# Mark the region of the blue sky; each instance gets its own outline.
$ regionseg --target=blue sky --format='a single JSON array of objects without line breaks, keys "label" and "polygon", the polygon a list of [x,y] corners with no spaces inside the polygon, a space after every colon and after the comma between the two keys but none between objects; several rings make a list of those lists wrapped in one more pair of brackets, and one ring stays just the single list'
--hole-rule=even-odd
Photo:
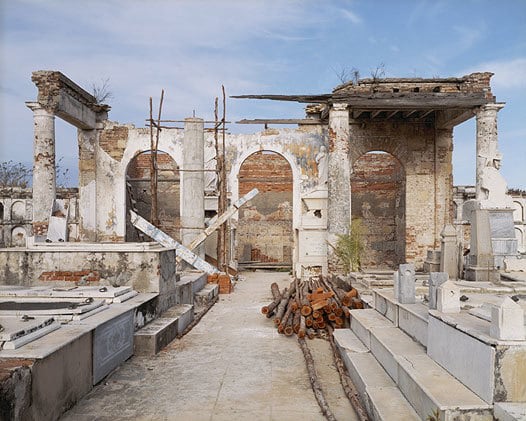
[{"label": "blue sky", "polygon": [[[526,0],[421,0],[282,1],[230,0],[215,1],[55,0],[0,0],[0,161],[10,160],[32,162],[32,114],[23,102],[36,99],[36,89],[30,79],[33,70],[59,70],[87,90],[108,78],[112,93],[110,119],[143,127],[148,111],[148,97],[158,101],[161,89],[165,89],[164,118],[180,119],[195,114],[210,120],[213,116],[213,102],[224,84],[228,95],[255,93],[293,94],[327,93],[340,82],[337,76],[343,69],[357,68],[365,78],[382,62],[387,77],[439,77],[460,76],[475,71],[494,71],[492,87],[498,101],[507,103],[499,115],[499,145],[504,156],[502,171],[510,187],[526,188]],[[232,121],[247,118],[303,117],[302,104],[265,101],[227,100],[227,118]],[[473,119],[455,129],[454,150],[454,184],[474,184],[475,123]],[[63,157],[64,165],[75,167],[77,159],[76,130],[57,118],[57,157]],[[230,126],[233,132],[260,130],[260,126]]]}]

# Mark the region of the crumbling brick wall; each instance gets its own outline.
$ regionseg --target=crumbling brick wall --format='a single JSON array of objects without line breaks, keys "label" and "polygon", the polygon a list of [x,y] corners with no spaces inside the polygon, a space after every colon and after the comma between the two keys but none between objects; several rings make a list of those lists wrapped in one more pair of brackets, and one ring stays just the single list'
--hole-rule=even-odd
[{"label": "crumbling brick wall", "polygon": [[363,268],[393,268],[405,261],[405,179],[403,169],[400,163],[391,155],[383,153],[367,153],[355,162],[351,179],[352,206],[352,219],[360,218],[363,231],[363,239],[365,248],[361,261]]},{"label": "crumbling brick wall", "polygon": [[281,156],[275,153],[259,153],[252,155],[242,164],[239,175],[239,190],[240,197],[254,188],[258,189],[260,193],[239,211],[239,222],[237,231],[238,257],[240,261],[292,263],[293,238],[292,221],[292,171],[288,162]]},{"label": "crumbling brick wall", "polygon": [[[158,176],[158,208],[160,224],[160,228],[175,239],[179,239],[180,235],[180,178],[177,163],[166,153],[159,152],[157,156]],[[135,206],[139,214],[148,220],[151,220],[151,202],[150,167],[151,154],[147,152],[140,154],[131,161],[128,167],[127,176],[128,183],[130,183],[132,196],[136,202]],[[129,221],[129,216],[127,211],[127,224],[126,235],[127,241],[137,241],[137,233],[135,229]],[[130,208],[130,189],[128,189],[127,207]]]}]

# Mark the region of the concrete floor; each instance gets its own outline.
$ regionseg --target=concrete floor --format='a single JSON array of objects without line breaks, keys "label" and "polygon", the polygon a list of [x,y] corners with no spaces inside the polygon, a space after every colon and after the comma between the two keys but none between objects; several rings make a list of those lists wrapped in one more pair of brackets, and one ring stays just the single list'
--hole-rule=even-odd
[{"label": "concrete floor", "polygon": [[[295,337],[287,337],[278,334],[272,321],[260,314],[261,306],[271,301],[270,284],[275,281],[282,287],[289,284],[289,276],[284,273],[262,272],[245,272],[231,295],[220,295],[220,300],[191,332],[181,339],[174,341],[155,358],[133,357],[95,388],[71,410],[63,416],[62,420],[110,420],[125,419],[148,420],[303,420],[324,420],[311,389],[303,355]],[[356,416],[341,388],[328,342],[320,339],[307,341],[315,360],[317,371],[331,409],[338,420],[357,420]]]}]

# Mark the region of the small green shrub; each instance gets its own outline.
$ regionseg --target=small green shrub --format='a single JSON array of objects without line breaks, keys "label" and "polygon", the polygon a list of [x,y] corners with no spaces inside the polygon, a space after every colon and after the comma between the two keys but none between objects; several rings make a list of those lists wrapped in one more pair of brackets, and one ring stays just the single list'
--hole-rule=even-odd
[{"label": "small green shrub", "polygon": [[341,263],[346,274],[353,271],[359,271],[361,268],[361,258],[364,248],[364,242],[363,238],[364,234],[364,229],[360,217],[352,220],[348,234],[338,234],[338,239],[335,246],[329,243],[329,245],[334,251]]}]

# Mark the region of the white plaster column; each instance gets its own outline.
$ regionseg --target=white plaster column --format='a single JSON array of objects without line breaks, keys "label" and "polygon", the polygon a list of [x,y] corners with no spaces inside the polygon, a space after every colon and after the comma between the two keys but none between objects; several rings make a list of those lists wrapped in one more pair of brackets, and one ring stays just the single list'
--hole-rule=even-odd
[{"label": "white plaster column", "polygon": [[95,149],[97,130],[78,130],[79,158],[79,230],[79,234],[82,241],[96,241],[96,213],[97,209],[96,186],[96,168]]},{"label": "white plaster column", "polygon": [[[181,238],[183,245],[188,245],[204,228],[204,136],[204,121],[200,118],[186,118],[184,126],[183,153],[183,162],[181,174],[181,199],[180,203],[181,227]],[[204,258],[204,246],[202,245],[193,251]]]},{"label": "white plaster column", "polygon": [[[347,234],[349,230],[351,218],[350,187],[350,171],[351,173],[349,151],[350,146],[349,131],[349,114],[348,105],[343,103],[332,104],[329,114],[329,121],[328,192],[328,218],[327,222],[328,240],[330,244],[336,245],[338,239],[337,234]],[[328,246],[328,263],[329,271],[338,269],[338,260],[332,248]]]},{"label": "white plaster column", "polygon": [[55,118],[54,114],[46,110],[37,102],[27,102],[26,105],[33,111],[34,125],[33,166],[33,184],[32,188],[33,208],[33,235],[46,235],[49,218],[51,214],[53,203],[56,197],[56,179],[55,156]]},{"label": "white plaster column", "polygon": [[498,142],[497,115],[498,111],[504,107],[503,103],[484,104],[476,113],[476,151],[477,155],[476,162],[476,199],[479,200],[483,199],[482,194],[482,173],[487,164],[488,160],[492,160],[496,155],[498,151]]}]

